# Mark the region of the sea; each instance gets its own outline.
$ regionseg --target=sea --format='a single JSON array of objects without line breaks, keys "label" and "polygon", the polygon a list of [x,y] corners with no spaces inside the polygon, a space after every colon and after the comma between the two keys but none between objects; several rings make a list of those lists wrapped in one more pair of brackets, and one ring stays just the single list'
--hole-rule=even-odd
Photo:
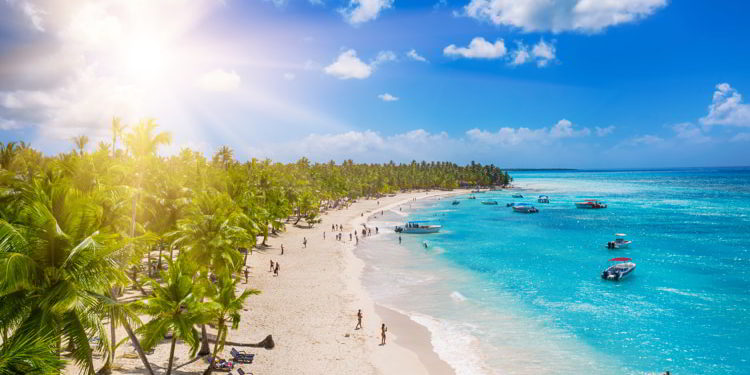
[{"label": "sea", "polygon": [[[474,201],[466,195],[416,200],[374,216],[367,225],[378,228],[378,234],[364,239],[354,253],[365,261],[363,284],[377,303],[402,313],[429,329],[436,353],[460,374],[659,374],[750,374],[750,168],[692,168],[660,170],[538,171],[512,173],[514,189],[479,193]],[[600,274],[614,257],[629,257],[638,266],[630,276],[618,282],[601,279]],[[394,227],[412,219],[443,225],[439,234],[395,234]],[[624,233],[633,243],[628,249],[608,249],[606,245],[617,233]],[[604,200],[609,207],[595,210],[577,209],[574,203],[584,199]],[[540,210],[534,214],[515,213],[506,203],[531,203]],[[537,203],[538,195],[549,195],[550,203]],[[497,200],[498,205],[483,205],[481,201]]]}]

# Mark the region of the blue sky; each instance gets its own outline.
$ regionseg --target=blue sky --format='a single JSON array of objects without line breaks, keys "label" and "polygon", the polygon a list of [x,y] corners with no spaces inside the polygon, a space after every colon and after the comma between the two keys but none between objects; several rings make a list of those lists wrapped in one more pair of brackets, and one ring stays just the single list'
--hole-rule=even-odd
[{"label": "blue sky", "polygon": [[721,2],[649,0],[594,1],[480,0],[442,1],[364,0],[345,1],[257,0],[70,1],[0,0],[0,141],[24,140],[51,154],[72,148],[71,137],[86,134],[96,143],[109,140],[109,122],[114,114],[130,123],[151,116],[165,129],[173,132],[175,141],[165,152],[175,152],[185,145],[209,153],[220,145],[230,145],[239,159],[264,156],[287,162],[305,156],[317,161],[352,159],[364,162],[426,160],[477,161],[511,167],[625,168],[640,167],[750,165],[750,107],[742,95],[750,93],[748,36],[750,29],[745,20],[750,4],[738,1]]}]

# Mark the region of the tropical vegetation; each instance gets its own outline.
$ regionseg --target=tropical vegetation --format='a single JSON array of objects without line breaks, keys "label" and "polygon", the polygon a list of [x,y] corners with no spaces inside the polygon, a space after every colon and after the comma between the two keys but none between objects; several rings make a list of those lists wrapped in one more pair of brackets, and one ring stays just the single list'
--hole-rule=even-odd
[{"label": "tropical vegetation", "polygon": [[[109,373],[115,364],[118,348],[125,342],[134,348],[148,373],[155,374],[148,358],[149,350],[168,339],[170,354],[165,373],[171,373],[177,339],[186,343],[194,354],[217,356],[230,330],[238,328],[242,306],[257,289],[240,290],[237,279],[252,248],[265,245],[269,235],[283,230],[286,225],[316,225],[322,210],[349,204],[352,200],[414,189],[452,189],[461,186],[508,185],[512,178],[496,166],[473,163],[464,167],[448,162],[413,162],[405,164],[357,164],[352,161],[315,163],[305,158],[289,164],[255,159],[240,163],[230,148],[223,145],[211,158],[187,148],[172,156],[159,155],[159,149],[171,142],[171,134],[159,131],[156,121],[145,120],[128,127],[119,118],[113,118],[111,144],[102,139],[94,149],[85,135],[74,137],[71,151],[48,157],[24,142],[0,143],[0,374],[59,374],[67,362],[74,362],[84,374]],[[217,333],[213,350],[209,346],[206,325],[215,326]],[[122,326],[128,336],[117,340],[116,330]],[[96,369],[94,355],[101,355],[104,363]],[[126,293],[141,295],[134,301]]]}]

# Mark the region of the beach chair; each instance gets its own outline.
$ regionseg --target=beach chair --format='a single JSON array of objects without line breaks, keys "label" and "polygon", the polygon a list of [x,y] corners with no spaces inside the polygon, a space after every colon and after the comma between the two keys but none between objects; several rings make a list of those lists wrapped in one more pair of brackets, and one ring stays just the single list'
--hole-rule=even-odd
[{"label": "beach chair", "polygon": [[254,354],[247,353],[236,350],[238,349],[232,348],[230,352],[232,356],[234,361],[242,363],[248,363],[248,364],[252,363],[254,358]]},{"label": "beach chair", "polygon": [[253,375],[252,373],[248,373],[244,372],[241,368],[238,368],[237,371],[238,374],[241,375]]}]

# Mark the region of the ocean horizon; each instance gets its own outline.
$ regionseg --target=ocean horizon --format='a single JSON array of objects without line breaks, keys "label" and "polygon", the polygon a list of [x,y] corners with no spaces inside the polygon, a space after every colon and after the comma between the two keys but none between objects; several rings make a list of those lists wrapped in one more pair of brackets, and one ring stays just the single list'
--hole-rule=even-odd
[{"label": "ocean horizon", "polygon": [[[676,374],[745,374],[749,372],[750,298],[747,291],[750,286],[750,246],[750,167],[716,167],[642,170],[542,171],[514,172],[515,189],[476,194],[476,201],[464,197],[423,199],[373,217],[369,225],[378,226],[381,234],[361,242],[356,254],[366,262],[362,281],[376,302],[403,313],[430,330],[435,351],[460,374],[601,373],[642,374],[669,371]],[[632,275],[618,282],[601,280],[600,273],[614,257],[630,257],[638,266]],[[430,235],[402,235],[401,245],[393,227],[408,220],[427,220],[443,225],[441,233]],[[578,210],[573,203],[584,198],[601,199],[609,205],[605,210]],[[605,244],[617,233],[625,233],[633,243],[629,249],[608,249]],[[512,202],[533,203],[541,212],[521,215],[505,205]],[[550,204],[537,203],[537,195],[549,195]],[[498,206],[481,205],[482,200],[498,200]],[[525,198],[511,198],[512,193],[522,193]]]}]

